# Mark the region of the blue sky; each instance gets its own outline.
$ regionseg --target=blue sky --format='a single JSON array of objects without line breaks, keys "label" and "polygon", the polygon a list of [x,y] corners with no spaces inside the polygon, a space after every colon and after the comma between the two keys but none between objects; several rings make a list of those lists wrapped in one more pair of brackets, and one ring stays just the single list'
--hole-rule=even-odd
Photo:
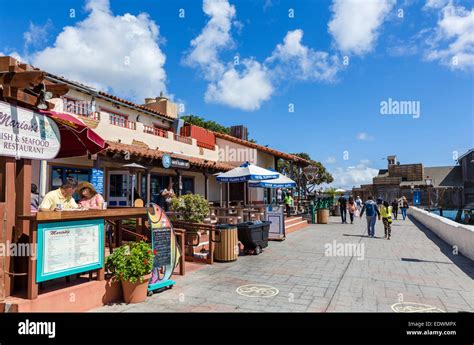
[{"label": "blue sky", "polygon": [[[471,2],[454,0],[400,1],[390,0],[333,2],[301,0],[224,1],[110,1],[57,1],[37,2],[20,0],[13,2],[1,1],[10,10],[0,12],[0,20],[9,31],[0,33],[0,53],[14,55],[45,70],[78,80],[140,103],[144,97],[154,97],[163,89],[185,107],[184,114],[192,113],[227,125],[244,124],[257,142],[287,152],[307,152],[315,159],[323,162],[336,178],[335,187],[348,187],[368,182],[377,169],[386,167],[386,155],[396,154],[402,163],[423,162],[426,166],[453,165],[456,152],[460,155],[473,146],[474,13]],[[391,99],[393,104],[409,100],[412,109],[406,108],[403,114],[382,114],[381,103]],[[414,114],[417,105],[421,112]]]}]

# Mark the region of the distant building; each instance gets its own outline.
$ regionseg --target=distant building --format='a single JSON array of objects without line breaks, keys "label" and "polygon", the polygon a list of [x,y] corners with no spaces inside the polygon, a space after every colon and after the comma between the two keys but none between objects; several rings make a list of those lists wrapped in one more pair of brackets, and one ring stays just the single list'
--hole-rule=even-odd
[{"label": "distant building", "polygon": [[474,209],[474,149],[470,149],[469,151],[462,155],[458,158],[458,162],[460,165],[462,170],[463,186],[463,207]]},{"label": "distant building", "polygon": [[[378,175],[373,178],[372,184],[362,185],[358,188],[353,188],[352,193],[355,196],[359,195],[365,200],[370,195],[375,197],[382,196],[383,199],[388,201],[405,196],[412,204],[414,194],[419,191],[421,194],[421,205],[426,206],[431,202],[431,207],[456,208],[462,203],[463,176],[461,166],[424,167],[422,163],[406,164],[400,164],[395,155],[387,156],[388,165],[386,169],[380,169]],[[427,186],[427,180],[431,181],[431,185]],[[474,179],[472,182],[474,187]]]}]

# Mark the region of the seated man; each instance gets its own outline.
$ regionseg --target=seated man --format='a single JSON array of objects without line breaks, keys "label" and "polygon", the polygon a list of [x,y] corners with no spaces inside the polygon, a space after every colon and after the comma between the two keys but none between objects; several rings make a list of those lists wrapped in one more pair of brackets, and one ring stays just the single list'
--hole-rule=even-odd
[{"label": "seated man", "polygon": [[39,206],[39,211],[55,211],[75,209],[79,208],[76,202],[72,197],[76,189],[77,185],[77,181],[72,178],[68,178],[62,183],[61,187],[56,190],[51,191],[47,193]]}]

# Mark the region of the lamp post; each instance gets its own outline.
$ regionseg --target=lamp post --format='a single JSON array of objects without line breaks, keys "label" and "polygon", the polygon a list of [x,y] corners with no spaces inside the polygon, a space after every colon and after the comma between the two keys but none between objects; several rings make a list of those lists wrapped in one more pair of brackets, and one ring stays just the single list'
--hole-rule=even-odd
[{"label": "lamp post", "polygon": [[431,205],[430,192],[430,187],[432,184],[432,179],[430,178],[426,178],[425,181],[426,187],[427,185],[428,199],[428,210],[430,213],[431,209]]}]

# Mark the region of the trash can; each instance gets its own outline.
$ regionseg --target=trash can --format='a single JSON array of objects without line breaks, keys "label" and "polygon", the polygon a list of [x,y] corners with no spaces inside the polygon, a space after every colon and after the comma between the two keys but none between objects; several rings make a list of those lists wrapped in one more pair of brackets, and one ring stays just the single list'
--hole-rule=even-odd
[{"label": "trash can", "polygon": [[237,260],[239,252],[238,239],[238,230],[235,225],[227,224],[216,225],[217,232],[214,249],[214,260],[220,262],[226,262],[233,261]]},{"label": "trash can", "polygon": [[256,255],[260,254],[264,248],[268,247],[268,241],[269,229],[271,222],[265,221],[261,222],[251,222],[241,223],[237,224],[238,232],[238,239],[244,246],[244,251],[252,251]]},{"label": "trash can", "polygon": [[329,209],[325,208],[323,209],[318,209],[317,214],[317,223],[320,224],[326,224],[328,223],[329,215]]}]

